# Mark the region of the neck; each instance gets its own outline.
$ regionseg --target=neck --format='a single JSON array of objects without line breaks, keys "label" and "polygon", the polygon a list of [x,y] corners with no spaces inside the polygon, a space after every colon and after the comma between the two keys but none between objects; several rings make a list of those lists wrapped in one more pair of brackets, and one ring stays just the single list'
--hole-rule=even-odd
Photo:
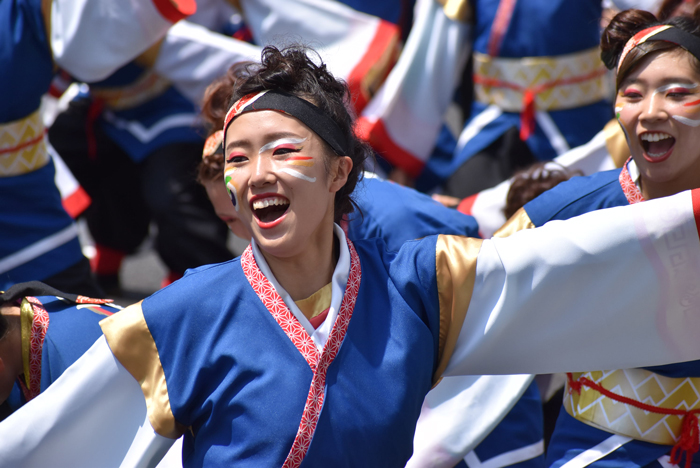
[{"label": "neck", "polygon": [[332,229],[329,235],[313,243],[313,248],[307,251],[302,255],[286,258],[276,257],[263,252],[266,261],[279,284],[287,291],[294,301],[306,299],[331,281],[339,256],[339,248],[338,241]]}]

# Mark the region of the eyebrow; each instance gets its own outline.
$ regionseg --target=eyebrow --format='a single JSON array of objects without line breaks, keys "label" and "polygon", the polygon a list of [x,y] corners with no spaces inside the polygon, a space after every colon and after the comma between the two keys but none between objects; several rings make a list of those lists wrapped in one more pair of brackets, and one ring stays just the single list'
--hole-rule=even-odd
[{"label": "eyebrow", "polygon": [[[284,138],[301,138],[301,135],[291,132],[282,131],[271,133],[266,135],[266,139],[268,142]],[[244,139],[234,140],[230,142],[227,142],[226,147],[227,152],[236,147],[249,148],[253,146],[251,141],[246,138],[242,138]]]}]

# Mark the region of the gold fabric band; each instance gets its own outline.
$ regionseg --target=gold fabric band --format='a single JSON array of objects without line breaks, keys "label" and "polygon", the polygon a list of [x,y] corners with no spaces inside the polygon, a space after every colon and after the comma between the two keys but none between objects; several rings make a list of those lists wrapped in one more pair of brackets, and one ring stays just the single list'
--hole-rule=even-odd
[{"label": "gold fabric band", "polygon": [[[530,90],[545,86],[543,90],[535,94],[535,105],[538,110],[546,111],[559,110],[580,107],[600,101],[608,95],[608,89],[604,66],[599,56],[600,50],[596,47],[582,52],[566,55],[545,57],[503,58],[474,52],[475,97],[478,102],[495,105],[507,112],[522,112],[524,108],[523,102],[525,90]],[[550,87],[546,84],[558,81],[573,81],[591,75],[596,75],[589,79],[571,84],[559,84]],[[478,83],[479,79],[489,82],[500,82],[499,86]]]},{"label": "gold fabric band", "polygon": [[21,342],[23,366],[24,377],[24,381],[27,388],[30,388],[30,361],[31,347],[30,343],[31,331],[34,318],[34,310],[30,302],[25,298],[23,298],[20,307],[20,324]]},{"label": "gold fabric band", "polygon": [[436,267],[440,317],[438,365],[434,378],[434,383],[440,379],[454,351],[458,337],[466,316],[473,292],[476,275],[477,259],[483,240],[459,236],[439,235],[436,245]]},{"label": "gold fabric band", "polygon": [[509,220],[508,220],[494,233],[492,237],[506,238],[510,236],[516,232],[527,229],[533,229],[535,227],[524,208],[521,208],[515,212]]},{"label": "gold fabric band", "polygon": [[92,96],[104,102],[105,105],[114,110],[122,110],[136,107],[144,103],[165,92],[170,86],[170,82],[164,78],[161,77],[151,70],[147,70],[136,82],[128,86],[106,88],[91,86],[90,91]]},{"label": "gold fabric band", "polygon": [[44,136],[45,131],[40,111],[38,110],[26,117],[9,123],[0,124],[0,177],[7,177],[20,175],[34,171],[47,165],[49,158]]},{"label": "gold fabric band", "polygon": [[[581,393],[574,392],[568,393],[568,383],[564,399],[565,410],[576,419],[587,424],[611,433],[623,435],[634,439],[657,444],[672,445],[676,443],[681,433],[682,418],[678,416],[650,413],[626,404],[614,401],[602,395],[597,391],[582,385]],[[700,378],[675,378],[665,377],[643,369],[629,369],[625,370],[603,371],[572,374],[575,380],[582,376],[586,377],[615,393],[657,407],[689,410],[700,408]]]},{"label": "gold fabric band", "polygon": [[143,315],[141,303],[137,303],[101,321],[100,325],[112,352],[119,361],[140,384],[145,397],[150,422],[156,432],[164,437],[177,438],[184,433],[186,427],[175,420],[170,405],[167,384],[157,348]]}]

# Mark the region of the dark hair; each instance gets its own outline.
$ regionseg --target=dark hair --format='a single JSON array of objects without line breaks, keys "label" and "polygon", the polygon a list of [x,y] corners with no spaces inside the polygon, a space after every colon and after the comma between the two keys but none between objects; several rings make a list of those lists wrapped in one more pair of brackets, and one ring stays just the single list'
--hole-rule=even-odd
[{"label": "dark hair", "polygon": [[1,312],[1,310],[4,304],[0,304],[0,341],[2,341],[7,333],[9,328],[9,323],[7,319]]},{"label": "dark hair", "polygon": [[[249,64],[232,70],[234,75],[233,89],[227,109],[236,101],[245,95],[271,89],[280,90],[306,100],[314,104],[339,126],[348,143],[349,154],[341,156],[348,156],[352,159],[353,167],[344,186],[336,193],[334,205],[334,221],[339,222],[345,214],[352,212],[357,206],[350,196],[362,174],[364,163],[371,153],[368,145],[357,138],[354,131],[354,114],[351,110],[349,90],[346,83],[333,77],[314,50],[303,46],[295,45],[280,50],[272,46],[265,47],[262,52],[261,63]],[[327,143],[323,142],[328,158],[337,157]]]},{"label": "dark hair", "polygon": [[[700,38],[700,8],[696,8],[692,17],[678,16],[659,21],[652,13],[642,10],[631,9],[620,12],[613,18],[603,32],[601,39],[601,58],[608,69],[615,69],[626,44],[635,34],[649,27],[660,25],[670,25],[696,36]],[[664,41],[648,41],[632,49],[627,55],[617,74],[617,88],[628,74],[650,53],[681,48],[678,45]],[[700,62],[691,54],[693,67],[700,73]]]},{"label": "dark hair", "polygon": [[549,161],[534,164],[528,168],[518,172],[514,177],[507,195],[506,204],[503,210],[506,218],[510,218],[515,212],[526,204],[546,191],[567,180],[576,175],[582,175],[581,171],[571,171],[555,162]]},{"label": "dark hair", "polygon": [[[236,76],[245,65],[244,63],[239,63],[234,65],[227,70],[226,74],[216,79],[206,88],[202,104],[201,114],[208,127],[207,135],[208,136],[221,129],[222,129],[224,120],[236,81]],[[197,181],[201,184],[211,181],[215,181],[223,178],[224,164],[224,159],[223,152],[218,152],[211,155],[203,157],[197,169]]]}]

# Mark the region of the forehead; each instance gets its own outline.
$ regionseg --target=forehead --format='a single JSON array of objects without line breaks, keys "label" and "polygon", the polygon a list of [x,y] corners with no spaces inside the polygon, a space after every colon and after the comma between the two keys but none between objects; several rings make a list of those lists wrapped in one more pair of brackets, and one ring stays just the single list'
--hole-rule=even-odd
[{"label": "forehead", "polygon": [[262,110],[245,113],[235,118],[228,127],[226,135],[226,148],[240,146],[259,145],[264,144],[279,138],[294,137],[309,138],[318,136],[304,124],[294,117],[278,112],[270,110]]},{"label": "forehead", "polygon": [[679,47],[671,50],[667,50],[651,53],[644,57],[624,79],[621,83],[620,87],[637,82],[656,82],[654,83],[678,81],[695,82],[700,81],[700,76],[694,64],[695,59],[690,53]]}]

